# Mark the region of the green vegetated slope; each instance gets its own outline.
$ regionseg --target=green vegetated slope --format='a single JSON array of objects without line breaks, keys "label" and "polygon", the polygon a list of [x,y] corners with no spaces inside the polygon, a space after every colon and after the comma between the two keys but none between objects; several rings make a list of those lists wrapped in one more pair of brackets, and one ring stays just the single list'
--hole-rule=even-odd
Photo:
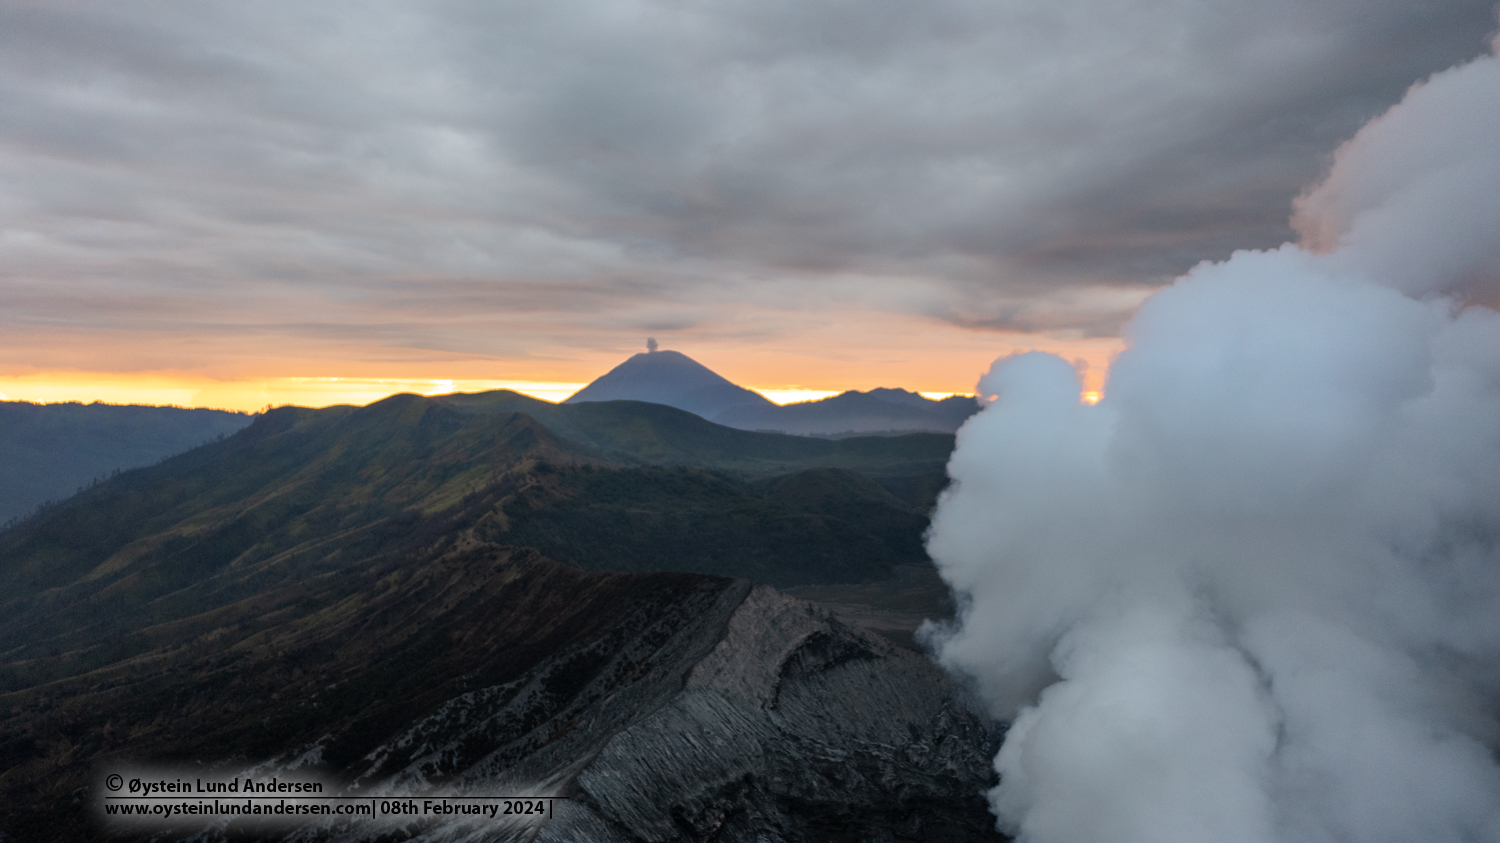
[{"label": "green vegetated slope", "polygon": [[0,535],[0,654],[12,659],[14,646],[72,651],[84,643],[119,633],[119,619],[144,608],[156,623],[187,616],[257,594],[288,577],[304,579],[430,541],[455,527],[443,514],[476,489],[525,472],[539,460],[567,461],[567,447],[527,416],[462,416],[415,397],[398,397],[363,409],[274,410],[241,433],[146,469],[126,473]]},{"label": "green vegetated slope", "polygon": [[[21,647],[74,651],[83,642],[116,633],[115,617],[127,607],[145,606],[162,623],[234,602],[286,577],[310,577],[449,534],[464,533],[477,540],[535,547],[562,562],[600,570],[699,572],[787,585],[879,579],[895,564],[923,560],[924,500],[952,438],[932,435],[829,441],[725,429],[669,407],[628,402],[557,406],[509,392],[439,399],[400,395],[363,408],[275,409],[238,434],[148,468],[125,473],[0,534],[0,655]],[[882,486],[918,491],[905,501]]]},{"label": "green vegetated slope", "polygon": [[632,401],[591,402],[576,404],[553,404],[514,392],[502,391],[444,396],[434,400],[465,413],[521,412],[531,416],[562,437],[597,449],[601,457],[628,463],[686,465],[755,474],[778,473],[811,466],[839,467],[882,478],[942,474],[955,439],[951,434],[918,433],[895,436],[852,437],[834,440],[741,430],[714,424],[698,416],[663,405]]},{"label": "green vegetated slope", "polygon": [[0,524],[26,514],[41,504],[70,497],[79,489],[116,472],[149,464],[236,432],[252,422],[248,414],[203,409],[70,403],[38,404],[23,402],[0,402]]},{"label": "green vegetated slope", "polygon": [[[43,594],[65,606],[85,595],[102,606],[160,599],[223,568],[249,577],[266,565],[322,571],[416,531],[446,532],[482,523],[484,539],[530,545],[585,567],[621,570],[678,570],[756,576],[773,584],[883,576],[889,564],[920,558],[919,536],[925,525],[925,489],[904,500],[878,489],[869,476],[903,490],[941,471],[952,437],[929,435],[832,441],[730,430],[665,406],[627,402],[557,406],[507,392],[446,399],[397,396],[363,408],[277,409],[238,434],[154,466],[121,475],[0,535],[0,613]],[[839,507],[790,492],[798,483],[765,481],[812,468],[833,497],[860,504]]]},{"label": "green vegetated slope", "polygon": [[[927,518],[862,476],[842,469],[807,469],[793,474],[780,484],[748,482],[705,470],[665,467],[613,469],[584,464],[557,468],[521,489],[499,498],[474,525],[474,535],[482,540],[538,547],[557,559],[593,569],[638,571],[677,570],[738,576],[781,585],[817,582],[856,582],[888,576],[890,566],[924,559],[921,538]],[[830,488],[829,501],[797,495],[803,474],[824,475],[816,481]]]},{"label": "green vegetated slope", "polygon": [[507,392],[436,399],[404,395],[361,408],[274,409],[239,433],[150,467],[121,474],[0,534],[0,804],[0,828],[28,839],[75,839],[92,833],[73,797],[97,759],[124,753],[137,758],[263,757],[324,737],[325,766],[335,770],[370,750],[367,744],[470,685],[492,687],[514,676],[544,682],[545,722],[566,724],[576,695],[608,693],[615,670],[628,674],[679,626],[702,617],[734,581],[700,574],[747,577],[780,584],[865,581],[886,576],[892,565],[922,559],[921,534],[952,437],[925,436],[829,441],[728,430],[671,408],[625,401],[560,407]]}]

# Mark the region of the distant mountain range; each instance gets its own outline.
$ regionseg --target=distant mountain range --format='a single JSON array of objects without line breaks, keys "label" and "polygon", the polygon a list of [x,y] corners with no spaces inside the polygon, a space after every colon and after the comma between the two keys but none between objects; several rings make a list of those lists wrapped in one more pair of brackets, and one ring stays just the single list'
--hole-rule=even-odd
[{"label": "distant mountain range", "polygon": [[975,398],[955,396],[938,401],[901,389],[879,388],[867,392],[849,391],[824,399],[779,406],[749,389],[742,388],[679,352],[663,350],[638,353],[570,397],[564,403],[599,402],[617,400],[645,401],[675,407],[728,427],[814,436],[829,436],[937,432],[952,433],[980,408]]},{"label": "distant mountain range", "polygon": [[[215,410],[103,404],[0,402],[0,526],[26,515],[47,502],[60,501],[114,472],[145,466],[242,429],[256,418],[250,414]],[[875,389],[868,392],[849,391],[826,399],[779,406],[753,391],[734,384],[678,351],[661,350],[636,354],[563,402],[568,406],[625,400],[669,406],[734,429],[823,437],[931,432],[952,433],[979,407],[972,397],[953,397],[937,401],[900,389]],[[528,410],[558,420],[564,417],[542,407],[547,402],[531,401]],[[453,406],[497,399],[451,396]]]},{"label": "distant mountain range", "polygon": [[953,433],[979,408],[975,398],[956,395],[937,402],[906,390],[881,388],[867,392],[849,391],[820,400],[781,405],[741,406],[728,409],[712,418],[717,423],[746,430],[771,430],[796,435],[819,436],[893,434],[922,431]]},{"label": "distant mountain range", "polygon": [[205,409],[73,403],[36,404],[24,402],[0,402],[0,525],[25,514],[44,502],[61,500],[113,473],[150,464],[247,427],[255,418],[249,414]]},{"label": "distant mountain range", "polygon": [[413,788],[505,794],[524,786],[567,797],[544,828],[473,827],[452,819],[309,825],[276,839],[368,841],[400,839],[753,843],[773,828],[776,840],[1000,840],[984,801],[1000,731],[955,682],[906,644],[749,581],[790,586],[871,582],[927,564],[921,541],[954,436],[941,434],[823,439],[733,430],[664,404],[623,400],[555,404],[506,391],[430,398],[403,394],[363,407],[270,409],[237,433],[150,466],[118,474],[0,533],[0,839],[60,841],[119,839],[91,817],[100,766],[116,759],[229,772],[259,763],[272,773],[308,766],[365,796]]}]

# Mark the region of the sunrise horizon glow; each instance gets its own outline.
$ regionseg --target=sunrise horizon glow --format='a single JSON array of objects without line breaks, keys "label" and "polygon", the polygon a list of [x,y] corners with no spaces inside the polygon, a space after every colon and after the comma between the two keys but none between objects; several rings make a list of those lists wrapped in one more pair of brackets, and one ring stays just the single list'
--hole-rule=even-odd
[{"label": "sunrise horizon glow", "polygon": [[[557,404],[584,387],[588,382],[565,382],[421,378],[288,377],[235,381],[144,379],[134,382],[126,378],[81,383],[44,374],[28,378],[0,377],[0,400],[44,405],[67,403],[171,407],[255,413],[270,407],[295,406],[318,408],[342,405],[363,406],[399,394],[416,394],[430,397],[505,389]],[[744,385],[779,405],[820,400],[847,391],[783,386],[764,387]],[[960,391],[908,390],[933,400],[973,394]]]},{"label": "sunrise horizon glow", "polygon": [[[514,361],[477,359],[380,361],[375,354],[350,354],[344,362],[325,354],[303,362],[287,359],[266,360],[262,375],[244,355],[213,360],[201,370],[98,371],[64,367],[30,371],[0,368],[0,401],[170,406],[256,412],[268,406],[304,406],[365,405],[402,392],[428,395],[508,389],[549,401],[562,401],[645,346]],[[1001,335],[950,329],[939,332],[909,331],[914,348],[875,348],[873,343],[852,344],[840,355],[825,340],[804,350],[786,343],[748,343],[725,347],[709,343],[662,344],[664,349],[680,351],[734,383],[760,393],[779,405],[814,400],[853,390],[901,388],[933,398],[973,394],[976,381],[995,358],[1031,350],[1050,351],[1075,362],[1086,392],[1100,392],[1109,363],[1125,344],[1116,337],[1074,339],[1022,334]]]}]

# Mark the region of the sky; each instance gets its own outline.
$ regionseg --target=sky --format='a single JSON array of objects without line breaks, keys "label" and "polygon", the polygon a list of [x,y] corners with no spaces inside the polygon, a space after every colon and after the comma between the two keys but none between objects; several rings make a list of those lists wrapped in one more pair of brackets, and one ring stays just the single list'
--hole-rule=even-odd
[{"label": "sky", "polygon": [[1203,261],[1297,239],[1288,221],[1299,190],[1324,176],[1339,145],[1423,77],[1481,55],[1497,25],[1493,3],[1324,0],[1161,2],[1154,0],[861,0],[440,0],[229,3],[222,0],[0,0],[0,394],[11,400],[97,400],[257,409],[267,404],[365,402],[385,394],[511,387],[558,399],[657,339],[737,382],[784,400],[852,388],[901,387],[935,393],[969,392],[993,358],[1028,348],[1056,352],[1083,370],[1085,388],[1098,390],[1125,321],[1151,292]]}]

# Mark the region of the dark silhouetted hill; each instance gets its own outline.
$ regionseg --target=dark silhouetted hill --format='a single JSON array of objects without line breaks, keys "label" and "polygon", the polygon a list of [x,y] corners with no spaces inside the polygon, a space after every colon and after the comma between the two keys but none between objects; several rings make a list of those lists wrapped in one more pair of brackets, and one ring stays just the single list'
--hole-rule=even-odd
[{"label": "dark silhouetted hill", "polygon": [[712,418],[716,423],[751,430],[772,430],[799,435],[828,436],[859,434],[887,434],[920,431],[953,433],[979,409],[976,399],[965,396],[954,396],[938,401],[905,390],[881,388],[867,392],[849,391],[820,400],[765,407],[743,406],[729,409]]},{"label": "dark silhouetted hill", "polygon": [[150,603],[136,603],[111,617],[108,633],[86,626],[44,639],[19,638],[0,622],[0,829],[11,839],[41,842],[186,839],[193,832],[121,834],[93,817],[98,773],[114,762],[172,764],[200,775],[280,775],[309,769],[363,797],[396,792],[421,796],[434,790],[567,796],[546,824],[473,826],[467,818],[423,817],[344,824],[309,819],[299,828],[241,838],[220,828],[193,839],[343,840],[462,839],[612,843],[656,840],[753,843],[772,827],[783,841],[865,840],[1000,841],[982,794],[995,783],[990,762],[1001,731],[928,659],[841,622],[818,607],[742,581],[687,574],[606,574],[562,566],[531,550],[438,538],[315,573],[287,565],[250,571],[198,571],[203,589],[233,594],[218,605],[167,619]]},{"label": "dark silhouetted hill", "polygon": [[25,514],[42,503],[66,498],[95,480],[119,471],[146,465],[240,430],[252,422],[252,415],[205,409],[101,404],[0,402],[0,524]]},{"label": "dark silhouetted hill", "polygon": [[603,458],[635,464],[699,466],[752,474],[783,472],[812,465],[843,467],[880,477],[909,476],[943,470],[954,443],[952,434],[924,433],[885,437],[857,437],[846,440],[830,440],[738,429],[711,422],[693,414],[663,405],[634,401],[588,402],[577,404],[555,404],[510,391],[440,396],[432,400],[465,413],[521,412],[531,416],[561,436],[594,449]]},{"label": "dark silhouetted hill", "polygon": [[742,406],[776,406],[757,393],[734,384],[683,354],[673,351],[663,350],[636,354],[567,399],[568,404],[621,400],[643,401],[675,407],[710,419],[727,410]]},{"label": "dark silhouetted hill", "polygon": [[660,404],[684,410],[721,425],[750,431],[769,431],[808,436],[887,435],[917,432],[952,433],[980,408],[973,397],[955,396],[938,401],[901,389],[879,388],[866,392],[850,391],[821,400],[778,405],[752,391],[736,385],[677,351],[657,351],[637,354],[567,399],[565,404],[627,400]]}]

